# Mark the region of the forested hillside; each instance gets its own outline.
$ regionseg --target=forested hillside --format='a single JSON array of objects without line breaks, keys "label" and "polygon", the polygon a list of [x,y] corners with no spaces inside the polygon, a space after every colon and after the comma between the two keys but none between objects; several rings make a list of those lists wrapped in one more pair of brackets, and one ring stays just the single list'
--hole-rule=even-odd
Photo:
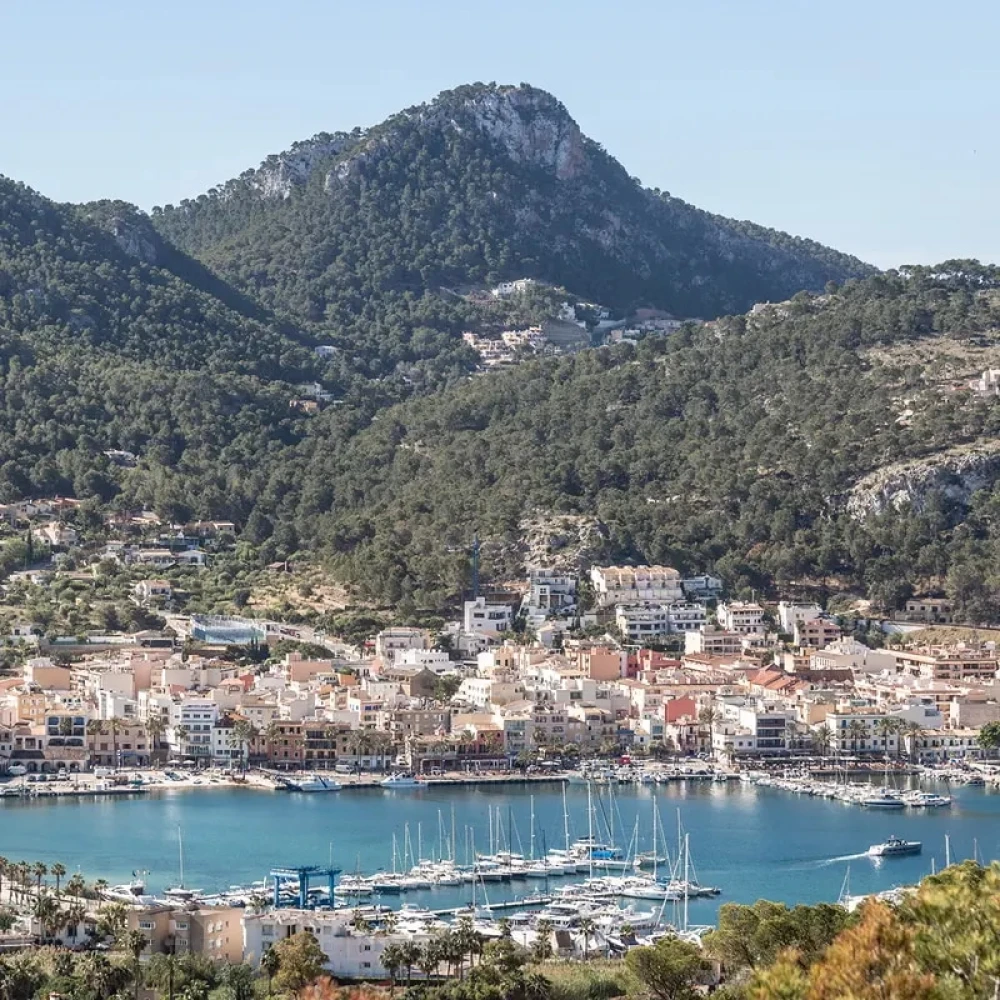
[{"label": "forested hillside", "polygon": [[[161,242],[151,227],[126,206],[58,206],[18,183],[0,181],[0,500],[60,494],[109,502],[120,493],[179,513],[194,509],[237,515],[252,494],[254,467],[275,448],[296,440],[300,424],[289,412],[290,386],[270,379],[296,379],[313,371],[312,351],[288,336],[254,306],[240,307],[240,297],[193,260]],[[102,454],[109,449],[126,449],[139,457],[136,469],[119,469]]]},{"label": "forested hillside", "polygon": [[664,193],[645,189],[580,129],[555,97],[533,88],[474,85],[444,93],[432,103],[410,109],[367,131],[318,135],[199,198],[153,212],[153,221],[162,233],[268,307],[306,325],[319,337],[365,359],[372,376],[385,376],[404,366],[435,365],[440,376],[462,359],[458,333],[476,320],[466,303],[442,290],[524,276],[538,277],[617,309],[654,305],[682,316],[711,317],[747,309],[756,301],[785,298],[803,288],[821,289],[826,281],[872,273],[862,262],[806,240],[710,215]]},{"label": "forested hillside", "polygon": [[879,360],[875,348],[947,340],[982,346],[994,343],[1000,323],[1000,272],[962,262],[867,279],[817,297],[800,295],[784,306],[687,329],[677,336],[530,364],[389,410],[338,448],[329,448],[323,422],[316,422],[295,463],[300,500],[294,518],[300,544],[319,548],[338,571],[374,597],[432,605],[459,588],[464,562],[450,550],[467,542],[475,527],[487,541],[487,567],[497,575],[515,568],[508,559],[523,515],[534,510],[595,513],[606,525],[617,557],[670,563],[692,572],[714,567],[734,586],[765,588],[803,578],[863,587],[890,604],[914,585],[931,582],[965,590],[965,600],[979,600],[995,586],[998,548],[991,513],[1000,502],[988,489],[973,496],[972,513],[941,490],[863,518],[848,513],[848,491],[864,474],[906,458],[925,460],[962,444],[991,440],[1000,430],[1000,404],[936,383],[929,369],[907,361]]}]

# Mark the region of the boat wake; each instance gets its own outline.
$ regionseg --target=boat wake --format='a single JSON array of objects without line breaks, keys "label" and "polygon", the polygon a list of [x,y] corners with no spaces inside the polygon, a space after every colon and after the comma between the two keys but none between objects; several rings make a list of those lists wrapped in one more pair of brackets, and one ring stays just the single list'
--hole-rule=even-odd
[{"label": "boat wake", "polygon": [[835,857],[811,860],[792,865],[791,867],[801,869],[814,869],[855,860],[868,857],[867,851]]}]

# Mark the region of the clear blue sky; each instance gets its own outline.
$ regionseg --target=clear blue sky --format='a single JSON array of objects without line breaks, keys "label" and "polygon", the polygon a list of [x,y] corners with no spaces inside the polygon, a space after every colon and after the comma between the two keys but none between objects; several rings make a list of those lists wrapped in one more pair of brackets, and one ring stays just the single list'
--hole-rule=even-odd
[{"label": "clear blue sky", "polygon": [[809,236],[884,266],[965,256],[1000,262],[1000,134],[996,104],[1000,88],[1000,4],[995,0],[844,0],[834,5],[797,0],[510,0],[494,4],[449,0],[32,0],[1,5],[0,171],[62,201],[120,197],[147,208],[193,196],[315,132],[368,125],[452,86],[477,80],[534,84],[557,94],[583,128],[646,184],[660,187],[701,207]]}]

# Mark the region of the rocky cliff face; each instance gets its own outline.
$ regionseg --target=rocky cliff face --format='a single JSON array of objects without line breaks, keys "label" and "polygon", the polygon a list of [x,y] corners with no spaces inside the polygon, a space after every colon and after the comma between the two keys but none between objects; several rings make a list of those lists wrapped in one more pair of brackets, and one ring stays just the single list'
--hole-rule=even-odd
[{"label": "rocky cliff face", "polygon": [[927,459],[884,467],[862,478],[850,491],[846,504],[848,512],[857,519],[907,507],[921,510],[931,494],[941,494],[954,501],[967,506],[976,491],[992,486],[1000,476],[1000,442],[990,442],[982,445],[944,452]]},{"label": "rocky cliff face", "polygon": [[114,237],[119,247],[128,255],[150,265],[156,265],[159,261],[158,247],[159,243],[158,238],[147,222],[119,216],[115,216],[108,220],[107,227]]},{"label": "rocky cliff face", "polygon": [[250,189],[266,199],[288,199],[295,187],[305,184],[317,167],[338,156],[357,142],[359,136],[340,132],[335,134],[320,134],[309,140],[294,144],[288,151],[269,157],[256,171],[244,176]]}]

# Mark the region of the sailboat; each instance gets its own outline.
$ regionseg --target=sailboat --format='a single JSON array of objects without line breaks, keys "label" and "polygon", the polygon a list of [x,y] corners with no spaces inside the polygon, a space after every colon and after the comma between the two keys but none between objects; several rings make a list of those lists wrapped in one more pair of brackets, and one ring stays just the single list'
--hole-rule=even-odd
[{"label": "sailboat", "polygon": [[179,858],[179,872],[180,880],[177,886],[169,888],[164,891],[164,896],[175,902],[191,902],[196,900],[204,894],[200,891],[187,888],[184,884],[184,862],[182,829],[179,825],[177,829]]}]

